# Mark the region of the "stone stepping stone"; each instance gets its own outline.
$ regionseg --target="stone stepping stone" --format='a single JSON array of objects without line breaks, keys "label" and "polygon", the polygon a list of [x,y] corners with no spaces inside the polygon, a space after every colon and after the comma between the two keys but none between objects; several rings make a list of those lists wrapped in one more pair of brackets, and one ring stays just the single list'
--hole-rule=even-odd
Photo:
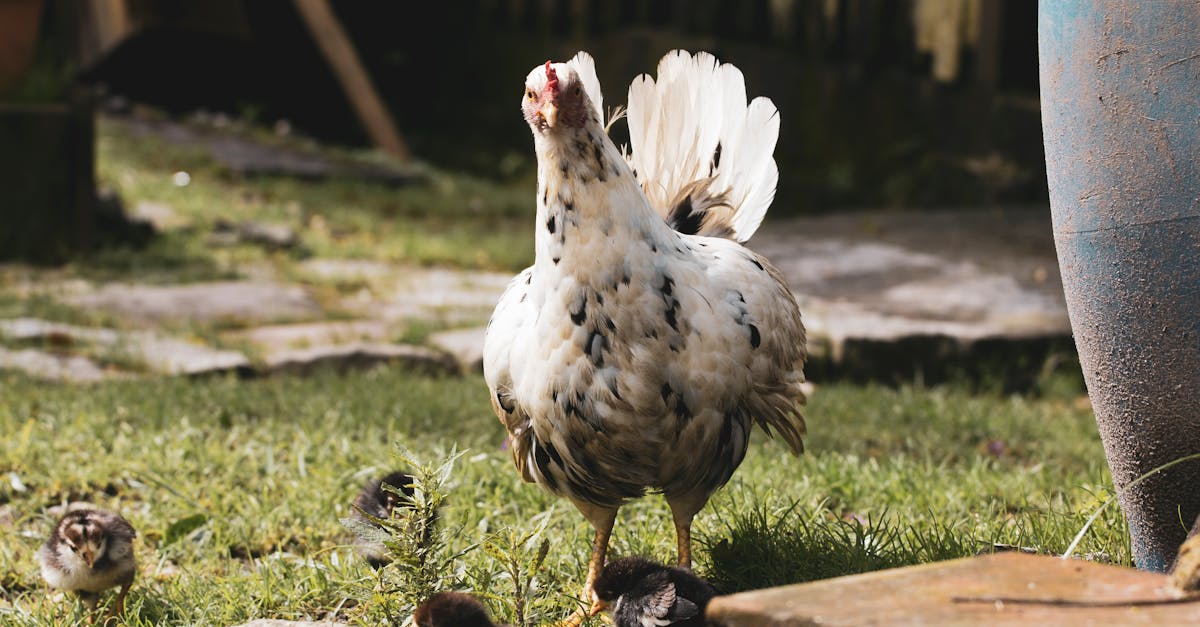
[{"label": "stone stepping stone", "polygon": [[463,373],[483,373],[483,347],[486,327],[477,327],[439,332],[431,335],[427,340],[430,345],[453,356]]},{"label": "stone stepping stone", "polygon": [[438,375],[454,375],[458,373],[458,366],[451,356],[424,347],[396,344],[379,344],[359,342],[280,351],[265,358],[265,370],[269,373],[306,375],[323,368],[331,368],[339,371],[364,369],[383,364],[399,364],[425,374]]},{"label": "stone stepping stone", "polygon": [[379,261],[356,259],[329,259],[315,258],[303,261],[298,265],[301,273],[314,279],[330,281],[358,281],[376,279],[385,279],[403,271],[402,267]]},{"label": "stone stepping stone", "polygon": [[56,344],[71,344],[82,342],[105,345],[114,344],[120,340],[120,334],[115,330],[104,328],[84,327],[62,323],[58,323],[35,318],[0,319],[0,335],[10,340],[23,341],[40,340]]},{"label": "stone stepping stone", "polygon": [[14,350],[0,348],[0,370],[13,370],[20,371],[39,379],[77,383],[95,382],[112,378],[112,374],[90,359],[81,356],[57,354],[32,349]]},{"label": "stone stepping stone", "polygon": [[809,375],[815,379],[837,374],[867,378],[896,375],[907,378],[920,371],[936,380],[938,371],[977,365],[991,359],[999,363],[1026,363],[1026,370],[1035,370],[1050,352],[1074,350],[1046,208],[986,211],[857,212],[773,221],[750,241],[750,247],[766,255],[782,273],[800,302],[808,331],[810,354]]},{"label": "stone stepping stone", "polygon": [[69,296],[66,302],[78,307],[97,309],[140,324],[157,324],[171,322],[199,322],[256,323],[319,318],[323,312],[317,301],[303,287],[268,281],[223,281],[178,285],[106,284],[92,291]]},{"label": "stone stepping stone", "polygon": [[1163,590],[1166,576],[1121,567],[1017,553],[1005,553],[908,567],[717,597],[709,604],[706,615],[709,622],[727,627],[779,627],[821,625],[848,626],[866,625],[913,626],[986,625],[1053,625],[1065,627],[1088,625],[1183,625],[1200,623],[1200,602],[1177,603]]},{"label": "stone stepping stone", "polygon": [[[84,327],[30,318],[0,320],[0,335],[8,339],[22,341],[39,340],[65,347],[81,343],[92,344],[103,347],[109,352],[139,363],[155,373],[171,375],[195,375],[233,371],[246,373],[251,365],[249,359],[240,352],[212,348],[202,344],[149,331],[136,331],[121,333],[112,329]],[[10,359],[8,365],[0,360],[0,366],[24,370],[34,376],[73,381],[87,381],[105,378],[104,371],[91,360],[81,356],[58,356],[38,351],[17,351],[21,359]],[[52,362],[60,365],[59,370],[51,367]]]},{"label": "stone stepping stone", "polygon": [[435,319],[454,324],[486,322],[512,276],[504,273],[463,271],[443,268],[403,268],[396,274],[388,293],[381,298],[368,294],[353,295],[342,300],[341,307],[366,317],[392,321],[416,319]]},{"label": "stone stepping stone", "polygon": [[245,342],[255,346],[268,356],[276,352],[317,346],[366,341],[376,341],[385,340],[396,332],[397,328],[385,322],[374,320],[356,320],[270,325],[227,332],[222,334],[223,340]]},{"label": "stone stepping stone", "polygon": [[196,375],[227,372],[249,373],[252,369],[250,360],[239,351],[217,349],[185,340],[148,333],[136,333],[129,336],[128,342],[120,348],[154,372],[169,375]]}]

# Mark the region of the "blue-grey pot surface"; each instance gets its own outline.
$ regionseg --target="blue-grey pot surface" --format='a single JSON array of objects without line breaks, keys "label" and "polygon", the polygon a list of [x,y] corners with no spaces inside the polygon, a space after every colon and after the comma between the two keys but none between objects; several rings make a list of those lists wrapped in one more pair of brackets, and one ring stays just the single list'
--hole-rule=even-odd
[{"label": "blue-grey pot surface", "polygon": [[[1040,79],[1044,136],[1054,234],[1073,331],[1109,466],[1118,489],[1166,462],[1200,452],[1200,151],[1200,4],[1189,2],[1043,0],[1039,7]],[[1165,572],[1200,509],[1200,462],[1186,461],[1129,489],[1119,499],[1131,531],[1134,560],[1139,568]]]}]

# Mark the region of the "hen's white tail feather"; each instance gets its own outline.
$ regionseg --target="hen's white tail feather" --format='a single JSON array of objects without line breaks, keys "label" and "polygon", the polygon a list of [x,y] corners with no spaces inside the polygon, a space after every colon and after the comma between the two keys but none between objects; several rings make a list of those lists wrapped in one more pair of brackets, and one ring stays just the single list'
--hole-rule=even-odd
[{"label": "hen's white tail feather", "polygon": [[[770,100],[761,96],[747,105],[743,74],[734,66],[720,63],[711,54],[700,52],[693,56],[679,49],[668,54],[658,63],[657,80],[644,74],[630,85],[627,114],[632,152],[627,157],[653,207],[681,231],[730,236],[737,241],[745,241],[755,232],[773,199],[779,176],[773,156],[779,129],[778,111]],[[588,56],[586,64],[594,79],[594,66]]]}]

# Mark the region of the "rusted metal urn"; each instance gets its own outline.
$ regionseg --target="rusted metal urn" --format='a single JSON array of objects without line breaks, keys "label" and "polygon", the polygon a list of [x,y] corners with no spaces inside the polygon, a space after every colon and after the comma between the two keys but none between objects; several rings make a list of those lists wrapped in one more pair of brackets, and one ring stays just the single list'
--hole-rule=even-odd
[{"label": "rusted metal urn", "polygon": [[[1043,0],[1039,8],[1040,79],[1044,137],[1054,234],[1073,331],[1113,479],[1118,489],[1165,463],[1200,451],[1200,6],[1190,2]],[[1128,490],[1119,500],[1130,527],[1135,562],[1141,570],[1166,571],[1200,508],[1200,459],[1179,464]]]}]

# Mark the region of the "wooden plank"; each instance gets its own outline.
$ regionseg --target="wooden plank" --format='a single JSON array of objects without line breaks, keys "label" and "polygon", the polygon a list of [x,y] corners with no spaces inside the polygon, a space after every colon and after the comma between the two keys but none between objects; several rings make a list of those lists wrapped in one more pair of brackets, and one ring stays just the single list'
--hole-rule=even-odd
[{"label": "wooden plank", "polygon": [[778,627],[808,625],[854,626],[861,625],[915,626],[986,625],[1054,625],[1068,627],[1079,625],[1176,625],[1200,623],[1200,602],[1177,602],[1162,588],[1167,581],[1163,575],[1081,561],[1015,553],[1001,553],[730,595],[713,599],[706,612],[710,624],[726,627]]},{"label": "wooden plank", "polygon": [[332,68],[355,112],[372,141],[377,147],[405,162],[411,160],[410,152],[378,94],[352,44],[333,11],[328,0],[294,0],[297,9],[325,58]]}]

